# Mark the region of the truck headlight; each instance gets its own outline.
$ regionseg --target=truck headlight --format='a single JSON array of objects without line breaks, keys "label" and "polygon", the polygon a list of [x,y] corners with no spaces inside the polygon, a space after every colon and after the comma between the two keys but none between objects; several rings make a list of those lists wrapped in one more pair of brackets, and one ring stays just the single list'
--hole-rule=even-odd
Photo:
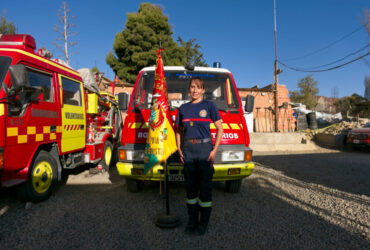
[{"label": "truck headlight", "polygon": [[144,150],[126,150],[126,160],[129,161],[142,161],[144,160],[144,156],[145,154]]},{"label": "truck headlight", "polygon": [[251,150],[241,151],[237,151],[231,150],[229,151],[223,151],[221,155],[221,158],[222,162],[248,162],[252,160],[252,152]]},{"label": "truck headlight", "polygon": [[222,162],[227,162],[240,161],[238,162],[244,161],[245,155],[245,151],[223,151],[221,157]]}]

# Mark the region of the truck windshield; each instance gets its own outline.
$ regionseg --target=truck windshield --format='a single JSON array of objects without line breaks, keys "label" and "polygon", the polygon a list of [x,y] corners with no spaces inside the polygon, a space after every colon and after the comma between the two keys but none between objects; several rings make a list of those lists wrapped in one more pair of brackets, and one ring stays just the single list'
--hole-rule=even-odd
[{"label": "truck windshield", "polygon": [[10,65],[12,61],[13,60],[9,57],[4,56],[0,56],[0,85],[2,85],[2,81],[3,82],[6,75],[8,71]]},{"label": "truck windshield", "polygon": [[[200,77],[204,82],[206,91],[203,97],[206,100],[213,101],[217,106],[219,110],[233,110],[239,108],[238,100],[234,86],[230,77],[227,73],[213,72],[204,72],[194,71],[190,73],[182,71],[165,71],[165,75],[168,92],[169,103],[172,111],[181,106],[181,105],[190,101],[190,97],[188,93],[189,89],[189,82],[192,77]],[[154,83],[154,71],[147,71],[142,74],[139,80],[137,88],[134,95],[134,100],[133,107],[140,109],[146,109],[151,107],[153,87]]]}]

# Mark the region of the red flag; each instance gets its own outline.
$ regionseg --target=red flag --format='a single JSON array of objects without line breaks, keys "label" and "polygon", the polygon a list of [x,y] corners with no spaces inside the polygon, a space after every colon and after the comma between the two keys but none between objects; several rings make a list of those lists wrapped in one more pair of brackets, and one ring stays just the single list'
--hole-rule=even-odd
[{"label": "red flag", "polygon": [[145,149],[144,166],[144,176],[156,165],[162,163],[177,150],[175,135],[170,114],[168,99],[168,95],[162,59],[160,53],[163,49],[157,50],[157,66],[155,72],[155,78],[153,90],[153,102],[151,110],[151,114],[149,120],[149,131]]}]

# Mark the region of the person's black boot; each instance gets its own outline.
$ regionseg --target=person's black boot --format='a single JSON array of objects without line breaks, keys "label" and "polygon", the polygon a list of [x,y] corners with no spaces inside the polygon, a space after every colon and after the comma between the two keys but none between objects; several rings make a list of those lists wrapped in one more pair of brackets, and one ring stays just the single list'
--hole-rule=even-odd
[{"label": "person's black boot", "polygon": [[197,230],[197,235],[204,235],[206,232],[210,217],[211,213],[212,207],[205,207],[200,209],[200,221]]},{"label": "person's black boot", "polygon": [[197,227],[197,225],[189,222],[186,227],[184,232],[186,233],[184,234],[191,234],[195,233],[195,231]]},{"label": "person's black boot", "polygon": [[198,225],[199,217],[199,212],[198,205],[196,204],[193,205],[187,204],[188,210],[189,220],[184,232],[187,234],[191,234],[195,233],[195,231]]}]

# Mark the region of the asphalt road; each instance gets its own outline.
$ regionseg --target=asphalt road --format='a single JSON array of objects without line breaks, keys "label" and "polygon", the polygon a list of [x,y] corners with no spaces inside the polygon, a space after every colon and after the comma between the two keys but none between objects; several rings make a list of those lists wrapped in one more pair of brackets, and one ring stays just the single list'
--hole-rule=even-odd
[{"label": "asphalt road", "polygon": [[125,182],[113,168],[107,173],[88,176],[86,169],[71,170],[49,200],[36,204],[26,204],[16,199],[14,189],[1,190],[0,195],[0,249],[65,249],[69,248],[98,249],[180,249],[226,249],[230,248],[243,249],[350,249],[370,249],[370,154],[362,152],[349,152],[327,151],[324,153],[255,155],[256,167],[254,173],[249,178],[244,179],[241,192],[237,194],[224,193],[224,183],[214,183],[214,206],[208,233],[202,237],[184,235],[183,231],[186,224],[185,189],[182,183],[173,183],[170,187],[170,197],[171,213],[179,216],[183,222],[178,228],[165,230],[157,228],[154,223],[155,217],[165,210],[164,196],[159,194],[159,184],[146,183],[143,193],[127,193]]}]

